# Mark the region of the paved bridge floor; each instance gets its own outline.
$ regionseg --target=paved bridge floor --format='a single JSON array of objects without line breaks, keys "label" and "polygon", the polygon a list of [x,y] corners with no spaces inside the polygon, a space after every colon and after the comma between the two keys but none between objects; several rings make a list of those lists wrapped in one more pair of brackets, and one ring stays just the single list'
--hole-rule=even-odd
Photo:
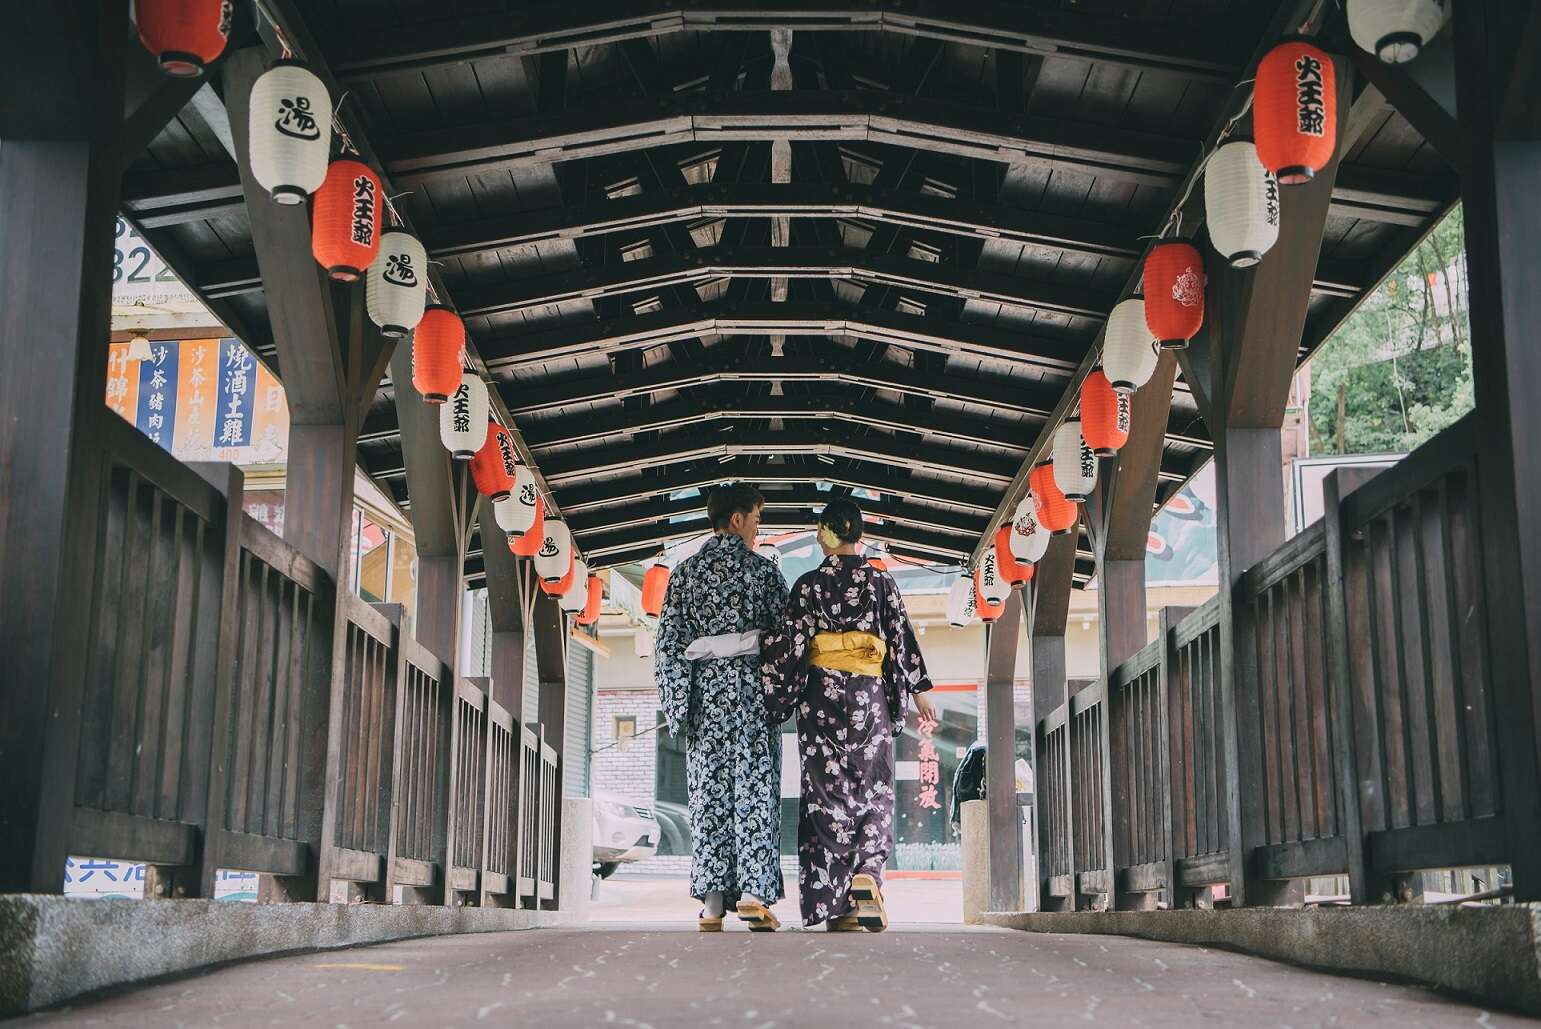
[{"label": "paved bridge floor", "polygon": [[1249,1026],[1499,1026],[1537,1023],[1486,1011],[1427,989],[1340,977],[1223,951],[1114,937],[1049,935],[951,926],[898,927],[882,935],[828,935],[815,930],[752,936],[736,927],[721,935],[700,935],[686,927],[595,926],[429,939],[245,963],[123,992],[25,1018],[19,1024],[125,1026],[440,1026],[483,1025],[672,1027],[722,1025],[758,1029],[828,1026],[967,1027],[1003,1024],[1039,1026],[1092,1024],[1191,1027],[1201,1024]]}]

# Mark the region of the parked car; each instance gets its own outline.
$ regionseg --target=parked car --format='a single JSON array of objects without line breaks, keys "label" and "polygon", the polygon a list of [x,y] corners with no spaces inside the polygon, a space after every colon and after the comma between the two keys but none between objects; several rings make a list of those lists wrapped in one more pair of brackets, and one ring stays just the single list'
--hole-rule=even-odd
[{"label": "parked car", "polygon": [[657,851],[658,855],[690,856],[692,848],[692,836],[689,824],[688,808],[682,804],[660,801],[656,801],[655,814],[658,820],[661,832],[661,839]]},{"label": "parked car", "polygon": [[659,825],[653,809],[611,795],[597,794],[593,798],[593,856],[596,872],[603,878],[607,878],[615,872],[620,864],[642,860],[655,854],[660,838]]}]

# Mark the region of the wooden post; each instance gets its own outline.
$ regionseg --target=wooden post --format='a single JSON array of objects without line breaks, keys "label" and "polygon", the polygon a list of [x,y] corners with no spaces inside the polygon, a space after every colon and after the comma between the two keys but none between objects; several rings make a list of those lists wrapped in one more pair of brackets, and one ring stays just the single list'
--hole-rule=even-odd
[{"label": "wooden post", "polygon": [[[464,462],[454,462],[442,444],[439,431],[439,408],[425,403],[412,384],[411,349],[401,346],[392,356],[391,367],[396,409],[411,505],[410,512],[418,557],[414,633],[416,640],[451,670],[445,693],[450,699],[447,727],[458,723],[454,700],[458,678],[464,590],[464,567],[471,531],[480,506]],[[443,826],[435,828],[452,841],[456,821],[454,775],[443,777]],[[452,904],[458,899],[446,876],[443,903]],[[447,733],[446,755],[456,738],[452,728]],[[490,550],[484,541],[484,555]]]},{"label": "wooden post", "polygon": [[[1255,268],[1242,272],[1216,261],[1211,261],[1206,308],[1207,357],[1213,360],[1210,403],[1215,451],[1220,612],[1219,627],[1220,693],[1226,787],[1225,810],[1230,826],[1230,888],[1233,905],[1289,903],[1299,895],[1298,888],[1254,876],[1248,858],[1253,848],[1262,844],[1265,831],[1256,651],[1246,600],[1238,595],[1244,572],[1286,540],[1280,432],[1300,344],[1351,104],[1338,104],[1338,153],[1309,183],[1281,188],[1281,227],[1278,241]],[[1337,96],[1352,97],[1352,65],[1340,56],[1334,60]]]},{"label": "wooden post", "polygon": [[[0,581],[0,653],[4,654],[6,687],[0,689],[0,840],[0,892],[62,892],[73,810],[89,627],[103,470],[96,440],[101,419],[115,417],[105,406],[113,234],[120,188],[119,138],[124,106],[122,57],[129,38],[126,2],[61,2],[31,9],[0,41],[0,83],[9,99],[0,115],[0,318],[0,479]],[[35,344],[40,329],[46,333],[46,358]]]},{"label": "wooden post", "polygon": [[1174,678],[1177,670],[1174,627],[1193,610],[1183,607],[1164,607],[1160,613],[1158,627],[1161,650],[1159,673],[1158,710],[1160,739],[1158,747],[1160,761],[1158,790],[1163,799],[1162,826],[1166,856],[1166,892],[1168,909],[1191,907],[1193,891],[1184,889],[1180,884],[1177,860],[1177,843],[1185,823],[1185,813],[1179,813],[1182,801],[1176,794],[1174,779],[1172,699],[1175,693]]},{"label": "wooden post", "polygon": [[1370,889],[1362,814],[1352,692],[1351,649],[1359,644],[1348,639],[1348,610],[1345,589],[1344,530],[1340,510],[1343,497],[1375,475],[1374,469],[1339,468],[1330,473],[1323,484],[1326,544],[1327,636],[1329,679],[1334,721],[1332,728],[1342,816],[1339,830],[1345,841],[1351,904],[1369,903],[1377,896]]},{"label": "wooden post", "polygon": [[1541,522],[1541,410],[1534,397],[1541,380],[1541,354],[1532,338],[1541,314],[1541,292],[1535,288],[1536,269],[1541,262],[1541,197],[1536,190],[1536,170],[1541,167],[1541,120],[1534,90],[1541,58],[1541,14],[1534,5],[1492,0],[1462,0],[1454,14],[1458,109],[1469,143],[1466,170],[1462,178],[1478,435],[1483,578],[1490,637],[1491,675],[1498,721],[1503,814],[1515,901],[1541,901],[1541,791],[1538,787],[1538,742],[1541,738],[1541,542],[1534,530]]},{"label": "wooden post", "polygon": [[[251,174],[249,150],[250,88],[267,66],[267,55],[257,47],[231,53],[224,65],[224,94],[253,242],[285,382],[291,424],[286,473],[284,537],[331,576],[339,595],[350,589],[347,560],[351,538],[358,427],[392,349],[364,315],[362,290],[333,284],[311,256],[311,230],[306,207],[277,205]],[[340,688],[346,638],[345,605],[339,602],[332,607],[332,682],[317,678],[302,701],[309,727],[298,772],[307,785],[301,793],[318,799],[303,808],[301,836],[310,844],[311,860],[307,874],[293,879],[265,876],[260,885],[263,899],[330,899],[330,884],[321,880],[317,860],[334,813],[325,809],[320,785],[336,773],[335,759],[347,742],[334,737],[341,727],[330,720],[334,690]]]},{"label": "wooden post", "polygon": [[1017,911],[1023,908],[1021,817],[1017,806],[1015,778],[1016,726],[1014,695],[1017,650],[1023,627],[1023,600],[1021,592],[1013,591],[1001,616],[988,629],[986,695],[987,714],[986,787],[989,833],[989,900],[991,911]]},{"label": "wooden post", "polygon": [[518,559],[508,549],[503,531],[496,523],[492,505],[482,504],[479,519],[479,531],[486,581],[491,632],[489,669],[491,697],[521,722],[525,692],[525,656],[533,612],[535,580],[531,561]]},{"label": "wooden post", "polygon": [[[1073,847],[1070,847],[1072,888],[1069,897],[1052,897],[1044,886],[1054,845],[1046,817],[1046,761],[1039,727],[1048,715],[1069,701],[1066,671],[1065,634],[1074,567],[1077,533],[1073,531],[1053,539],[1044,558],[1039,561],[1032,584],[1032,607],[1029,637],[1033,707],[1033,758],[1038,906],[1039,911],[1073,909],[1075,903]],[[1070,798],[1067,791],[1067,846],[1073,841]],[[1060,769],[1069,790],[1068,745]]]},{"label": "wooden post", "polygon": [[1106,701],[1100,744],[1107,775],[1103,801],[1110,888],[1108,908],[1152,908],[1156,901],[1155,892],[1119,894],[1118,869],[1132,864],[1130,822],[1134,784],[1122,750],[1112,747],[1112,732],[1122,717],[1120,693],[1113,681],[1113,671],[1145,645],[1148,637],[1145,571],[1146,546],[1158,482],[1177,364],[1174,354],[1163,352],[1149,381],[1131,399],[1129,439],[1115,458],[1103,460],[1098,485],[1086,508],[1098,567],[1099,654]]},{"label": "wooden post", "polygon": [[[570,756],[565,753],[565,723],[567,692],[567,660],[568,634],[565,614],[560,609],[557,599],[541,591],[535,600],[533,621],[538,681],[539,717],[542,735],[556,753],[556,788],[554,792],[553,829],[559,862],[560,858],[564,765]],[[555,895],[549,906],[553,909],[559,907],[561,872],[559,867],[553,874]]]}]

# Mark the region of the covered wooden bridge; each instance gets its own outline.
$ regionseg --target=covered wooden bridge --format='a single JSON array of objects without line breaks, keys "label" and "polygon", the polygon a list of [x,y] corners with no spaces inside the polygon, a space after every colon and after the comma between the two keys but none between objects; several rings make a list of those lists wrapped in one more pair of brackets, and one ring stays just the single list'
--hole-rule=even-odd
[{"label": "covered wooden bridge", "polygon": [[[1157,338],[1149,252],[1181,238],[1197,247],[1201,323],[1185,348],[1163,349],[1127,402],[1127,443],[1086,468],[1096,485],[989,630],[991,906],[1000,911],[1287,905],[1308,876],[1347,875],[1354,905],[1396,901],[1404,875],[1424,869],[1509,865],[1504,904],[1541,900],[1541,538],[1537,352],[1526,333],[1541,318],[1538,82],[1541,12],[1518,0],[1389,5],[1442,11],[1415,61],[1393,65],[1356,45],[1342,5],[1321,0],[610,2],[347,0],[218,3],[223,35],[200,77],[165,76],[123,0],[69,0],[17,13],[0,43],[0,598],[0,892],[57,894],[69,854],[145,860],[154,897],[206,898],[219,868],[264,872],[264,899],[560,910],[561,785],[563,724],[569,613],[536,583],[414,382],[414,340],[382,334],[360,283],[335,282],[316,261],[308,205],[275,203],[255,85],[280,57],[303,63],[335,112],[329,154],[365,164],[379,193],[373,232],[395,227],[421,240],[431,300],[454,311],[466,332],[463,355],[542,502],[591,571],[651,559],[669,542],[706,532],[705,489],[734,479],[761,486],[768,528],[810,527],[827,497],[855,491],[887,553],[976,570],[1015,519],[1114,343],[1109,314],[1142,294]],[[1322,519],[1287,541],[1279,441],[1293,372],[1457,202],[1464,205],[1477,404],[1471,414],[1387,472],[1332,476]],[[284,384],[292,420],[283,539],[241,513],[242,475],[227,465],[182,465],[104,407],[112,224],[120,214]],[[1253,267],[1234,267],[1213,247],[1204,171],[1221,144],[1278,134],[1261,64],[1295,33],[1308,37],[1334,101],[1308,133],[1327,142],[1305,183],[1267,186],[1276,238]],[[1220,592],[1147,630],[1143,555],[1152,513],[1210,460],[1217,473]],[[416,620],[352,595],[345,574],[356,469],[409,512],[419,553]],[[1012,691],[1019,645],[1030,650],[1038,858],[1026,885],[1014,835]],[[1063,658],[1069,595],[1096,579],[1103,676],[1071,696]],[[492,608],[492,675],[469,682],[457,668],[463,591],[485,584]]]}]

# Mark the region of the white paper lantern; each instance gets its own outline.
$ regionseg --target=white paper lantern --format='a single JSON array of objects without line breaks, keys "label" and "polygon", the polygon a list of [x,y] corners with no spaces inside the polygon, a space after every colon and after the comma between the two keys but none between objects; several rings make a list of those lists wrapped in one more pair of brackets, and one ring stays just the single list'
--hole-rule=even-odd
[{"label": "white paper lantern", "polygon": [[993,605],[1003,603],[1007,600],[1011,592],[1011,585],[1000,572],[998,557],[992,545],[987,551],[981,563],[978,583],[979,591],[986,601]]},{"label": "white paper lantern", "polygon": [[946,611],[949,624],[959,628],[966,627],[974,621],[977,613],[977,602],[973,575],[965,573],[953,584],[947,600]]},{"label": "white paper lantern", "polygon": [[572,582],[568,589],[559,599],[559,606],[564,612],[576,613],[582,610],[586,605],[588,593],[588,567],[582,559],[576,559],[573,563]]},{"label": "white paper lantern", "polygon": [[1012,556],[1021,563],[1034,563],[1043,559],[1053,534],[1038,522],[1034,499],[1030,493],[1017,508],[1013,520],[1009,540]]},{"label": "white paper lantern", "polygon": [[1113,388],[1120,392],[1133,392],[1148,381],[1157,363],[1156,342],[1147,325],[1143,299],[1132,298],[1120,302],[1110,314],[1104,335],[1103,368]]},{"label": "white paper lantern", "polygon": [[1244,268],[1256,265],[1277,240],[1280,217],[1279,187],[1276,177],[1258,161],[1255,145],[1249,141],[1239,140],[1223,144],[1210,158],[1204,169],[1205,207],[1209,233],[1213,246],[1233,267]]},{"label": "white paper lantern", "polygon": [[780,569],[782,562],[782,556],[778,547],[774,544],[767,543],[758,545],[755,549],[755,552],[773,562]]},{"label": "white paper lantern", "polygon": [[425,310],[427,269],[427,255],[422,243],[410,233],[398,229],[382,233],[379,252],[366,273],[366,305],[369,316],[385,336],[397,339],[404,337],[421,321]]},{"label": "white paper lantern", "polygon": [[1055,483],[1070,501],[1084,501],[1096,486],[1097,458],[1084,440],[1079,419],[1071,419],[1063,423],[1056,432],[1053,441],[1053,472]]},{"label": "white paper lantern", "polygon": [[527,467],[519,465],[515,473],[515,484],[508,497],[494,504],[494,514],[498,525],[506,534],[510,541],[520,539],[535,527],[539,496],[537,484],[533,474]]},{"label": "white paper lantern", "polygon": [[547,583],[558,583],[566,576],[573,563],[571,534],[569,529],[561,519],[549,518],[544,521],[542,545],[534,558],[534,564],[537,575]]},{"label": "white paper lantern", "polygon": [[252,88],[249,104],[249,159],[253,176],[278,204],[291,206],[301,204],[322,185],[327,173],[332,131],[332,107],[330,97],[320,78],[298,61],[280,60],[258,78]]},{"label": "white paper lantern", "polygon": [[1383,63],[1398,64],[1413,60],[1442,27],[1446,16],[1446,5],[1438,0],[1347,0],[1347,15],[1350,34],[1356,44],[1366,51],[1375,54]]},{"label": "white paper lantern", "polygon": [[488,430],[489,399],[486,385],[475,372],[465,372],[462,376],[460,388],[439,408],[441,441],[456,460],[469,460],[482,447]]}]

